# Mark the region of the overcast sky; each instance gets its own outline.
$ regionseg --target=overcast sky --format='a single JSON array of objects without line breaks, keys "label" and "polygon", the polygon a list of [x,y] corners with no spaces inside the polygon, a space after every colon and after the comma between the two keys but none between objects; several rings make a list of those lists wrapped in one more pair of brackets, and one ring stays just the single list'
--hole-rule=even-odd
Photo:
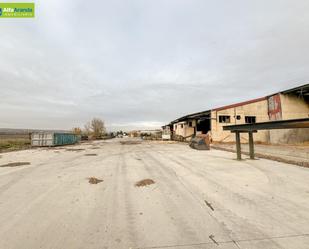
[{"label": "overcast sky", "polygon": [[308,0],[174,0],[82,0],[36,0],[36,19],[0,19],[0,127],[13,128],[36,128],[69,129],[75,126],[82,126],[93,117],[103,118],[110,129],[155,128],[185,114],[205,110],[223,105],[258,97],[299,85],[309,83],[309,4]]}]

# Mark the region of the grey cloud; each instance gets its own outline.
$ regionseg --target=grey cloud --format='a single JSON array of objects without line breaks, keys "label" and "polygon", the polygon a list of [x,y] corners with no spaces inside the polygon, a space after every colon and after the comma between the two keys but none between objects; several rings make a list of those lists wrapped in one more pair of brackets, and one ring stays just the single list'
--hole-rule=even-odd
[{"label": "grey cloud", "polygon": [[110,129],[159,126],[182,115],[252,98],[258,97],[290,87],[306,83],[309,75],[309,49],[307,45],[309,41],[309,2],[304,0],[296,2],[292,0],[256,1],[165,0],[151,1],[133,0],[97,1],[86,2],[79,0],[45,0],[36,2],[37,8],[35,20],[26,20],[2,19],[0,25],[1,36],[0,45],[0,127],[47,128],[68,129],[77,125],[81,126],[93,116],[103,117]]}]

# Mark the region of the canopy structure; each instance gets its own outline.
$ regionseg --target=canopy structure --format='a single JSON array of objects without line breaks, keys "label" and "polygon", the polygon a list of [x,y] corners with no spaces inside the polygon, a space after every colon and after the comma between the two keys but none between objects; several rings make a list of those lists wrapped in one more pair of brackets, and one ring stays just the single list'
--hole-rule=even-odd
[{"label": "canopy structure", "polygon": [[283,129],[304,128],[309,128],[309,118],[305,118],[301,119],[297,119],[285,120],[274,121],[264,122],[249,124],[245,124],[235,125],[225,126],[224,125],[223,130],[228,130],[235,134],[236,135],[236,139],[237,159],[241,161],[241,152],[240,133],[248,133],[249,135],[249,145],[250,159],[254,159],[255,157],[254,150],[254,146],[253,133],[258,131],[259,130]]}]

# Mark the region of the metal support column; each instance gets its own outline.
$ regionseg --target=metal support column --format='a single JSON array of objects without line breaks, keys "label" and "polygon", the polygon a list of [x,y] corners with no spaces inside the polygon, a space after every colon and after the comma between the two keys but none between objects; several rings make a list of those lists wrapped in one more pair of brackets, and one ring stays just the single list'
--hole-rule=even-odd
[{"label": "metal support column", "polygon": [[251,131],[248,132],[249,138],[249,149],[250,159],[255,159],[254,147],[253,132]]},{"label": "metal support column", "polygon": [[235,132],[236,138],[236,144],[237,156],[237,160],[241,160],[241,149],[240,136],[240,132],[238,131]]}]

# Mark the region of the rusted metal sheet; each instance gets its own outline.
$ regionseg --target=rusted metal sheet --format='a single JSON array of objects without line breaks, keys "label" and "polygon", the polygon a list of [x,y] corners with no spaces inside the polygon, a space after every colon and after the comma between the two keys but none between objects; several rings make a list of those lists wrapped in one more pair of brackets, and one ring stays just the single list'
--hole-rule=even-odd
[{"label": "rusted metal sheet", "polygon": [[282,118],[282,112],[281,103],[280,94],[278,94],[268,97],[268,111],[269,119],[272,120],[281,120]]}]

